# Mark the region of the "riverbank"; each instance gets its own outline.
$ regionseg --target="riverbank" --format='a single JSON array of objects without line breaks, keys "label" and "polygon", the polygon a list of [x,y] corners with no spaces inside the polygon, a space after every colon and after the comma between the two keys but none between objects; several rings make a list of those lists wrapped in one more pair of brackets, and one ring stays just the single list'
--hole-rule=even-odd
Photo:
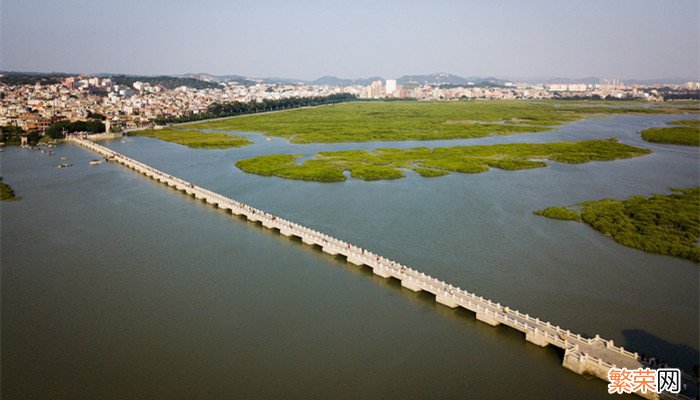
[{"label": "riverbank", "polygon": [[700,238],[700,187],[682,190],[675,190],[669,195],[655,194],[649,197],[636,196],[625,200],[613,199],[605,199],[580,203],[577,209],[562,207],[550,207],[535,212],[535,214],[555,219],[581,221],[626,246],[654,253],[679,257],[700,263],[700,247],[697,242]]},{"label": "riverbank", "polygon": [[238,161],[235,165],[245,172],[266,176],[275,176],[288,179],[327,182],[345,181],[347,170],[354,179],[368,180],[397,179],[405,176],[403,169],[409,169],[424,177],[432,177],[446,175],[451,172],[470,173],[484,172],[492,168],[511,171],[546,167],[544,160],[573,164],[638,157],[652,152],[651,151],[619,143],[616,139],[576,142],[507,144],[480,146],[466,146],[439,148],[379,149],[371,152],[362,150],[327,152],[320,152],[313,158],[297,164],[298,155],[281,154],[262,156]]}]

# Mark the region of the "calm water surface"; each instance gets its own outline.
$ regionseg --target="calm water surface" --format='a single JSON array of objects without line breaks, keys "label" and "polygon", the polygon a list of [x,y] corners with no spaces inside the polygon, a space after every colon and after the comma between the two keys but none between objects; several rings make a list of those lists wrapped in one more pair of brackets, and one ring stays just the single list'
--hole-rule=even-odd
[{"label": "calm water surface", "polygon": [[[75,145],[58,145],[55,157],[10,147],[0,154],[2,176],[23,199],[1,205],[2,399],[299,398],[442,398],[607,398],[605,382],[581,378],[561,367],[561,351],[529,345],[519,333],[478,323],[471,313],[435,305],[432,296],[411,292],[345,262],[207,206],[116,164],[88,165],[94,154]],[[639,131],[681,116],[622,116],[576,122],[552,132],[453,141],[296,145],[250,133],[255,145],[231,150],[196,150],[148,138],[106,142],[107,146],[184,179],[375,251],[476,293],[586,335],[600,334],[630,349],[647,352],[686,369],[698,362],[699,268],[691,262],[623,247],[581,223],[555,221],[532,215],[532,211],[551,205],[571,205],[584,200],[656,193],[698,185],[700,174],[698,148],[649,144],[640,140]],[[461,145],[610,138],[654,150],[653,154],[635,159],[572,165],[551,163],[549,168],[511,172],[495,170],[480,174],[458,174],[428,179],[409,173],[406,179],[374,182],[310,183],[248,175],[233,167],[235,160],[271,153],[311,154],[322,150]],[[73,168],[56,169],[62,155],[70,158]]]}]

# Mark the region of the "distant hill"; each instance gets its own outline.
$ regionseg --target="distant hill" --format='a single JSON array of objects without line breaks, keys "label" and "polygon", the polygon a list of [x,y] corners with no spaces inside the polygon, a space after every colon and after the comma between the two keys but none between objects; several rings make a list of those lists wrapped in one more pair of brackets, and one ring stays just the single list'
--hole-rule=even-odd
[{"label": "distant hill", "polygon": [[440,85],[444,84],[451,85],[467,85],[470,81],[465,78],[451,74],[445,73],[433,73],[426,75],[406,75],[397,79],[397,83],[404,85],[406,84],[431,85]]},{"label": "distant hill", "polygon": [[[190,73],[174,76],[147,76],[105,73],[96,74],[81,74],[87,76],[110,77],[117,83],[131,86],[136,81],[147,82],[154,85],[159,84],[165,87],[170,88],[185,86],[199,89],[220,87],[219,83],[228,82],[236,82],[242,85],[251,86],[259,83],[274,84],[301,84],[339,86],[368,85],[377,80],[385,82],[384,78],[376,76],[365,78],[341,78],[334,76],[325,76],[312,80],[306,80],[278,77],[258,78],[232,74],[228,75],[215,75],[207,73]],[[578,78],[548,77],[544,76],[536,77],[485,77],[471,76],[463,77],[443,72],[419,75],[406,75],[397,79],[397,83],[404,85],[462,86],[491,87],[503,87],[507,82],[536,84],[599,84],[604,79],[593,76]],[[0,83],[11,84],[31,84],[38,83],[45,84],[58,83],[62,77],[81,75],[77,73],[0,71]],[[692,78],[679,78],[647,79],[620,79],[625,85],[668,85],[683,84],[689,81],[697,81],[698,77]]]},{"label": "distant hill", "polygon": [[[513,82],[519,82],[533,84],[586,84],[591,85],[600,84],[606,78],[591,76],[587,77],[577,78],[549,77],[507,77]],[[683,84],[689,81],[695,81],[699,78],[662,78],[660,79],[646,79],[642,80],[634,79],[620,79],[621,82],[626,85],[653,85],[657,84],[664,85],[674,85]]]},{"label": "distant hill", "polygon": [[684,84],[691,81],[698,81],[698,77],[694,78],[676,78],[656,79],[640,80],[630,79],[626,79],[622,82],[627,85],[653,85],[657,84],[664,85],[679,85]]},{"label": "distant hill", "polygon": [[504,86],[507,81],[493,77],[483,78],[474,76],[466,77],[461,77],[456,75],[445,73],[432,73],[434,74],[422,75],[407,75],[397,79],[397,83],[404,85],[408,85],[412,84],[419,85],[450,86],[467,86],[496,87]]},{"label": "distant hill", "polygon": [[368,85],[377,80],[384,82],[385,80],[380,77],[374,77],[354,79],[346,79],[340,78],[333,76],[325,76],[312,81],[308,81],[305,83],[312,85],[321,85],[340,86],[363,85]]},{"label": "distant hill", "polygon": [[180,76],[198,79],[206,81],[217,82],[221,83],[226,82],[236,82],[245,86],[251,86],[259,83],[276,84],[303,84],[307,82],[297,79],[293,79],[274,77],[258,78],[248,77],[240,75],[214,75],[206,73],[188,73]]},{"label": "distant hill", "polygon": [[237,82],[240,84],[247,86],[255,85],[257,82],[250,78],[239,75],[225,75],[219,76],[206,73],[188,73],[179,76],[185,78],[191,78],[209,82],[215,82],[219,83],[226,82]]},{"label": "distant hill", "polygon": [[549,78],[536,83],[551,84],[585,84],[590,85],[599,84],[602,78],[596,77],[585,77],[583,78]]},{"label": "distant hill", "polygon": [[110,78],[117,84],[131,86],[137,81],[144,82],[154,85],[159,85],[171,89],[183,86],[197,89],[216,88],[221,88],[220,84],[216,82],[206,81],[194,78],[186,77],[164,76],[145,76],[123,75],[115,75]]},{"label": "distant hill", "polygon": [[279,84],[283,85],[290,84],[307,84],[307,81],[302,80],[298,79],[289,78],[273,77],[268,77],[260,79],[263,83],[272,84]]},{"label": "distant hill", "polygon": [[[537,84],[599,84],[603,78],[593,76],[578,78],[548,77],[485,77],[471,76],[463,77],[445,72],[417,75],[405,75],[397,79],[397,83],[403,85],[464,86],[470,85],[481,87],[503,87],[507,82]],[[385,82],[384,78],[376,76],[365,78],[341,78],[334,76],[325,76],[312,80],[305,80],[275,77],[259,78],[246,77],[238,75],[230,75],[218,76],[206,74],[186,74],[185,76],[218,82],[235,81],[245,85],[253,85],[257,83],[280,84],[301,84],[339,86],[368,85],[377,80]],[[645,80],[621,79],[623,83],[630,85],[637,84],[642,85],[665,84],[683,84],[690,81],[698,80],[691,78],[668,78],[666,79],[649,79]]]},{"label": "distant hill", "polygon": [[[602,78],[593,76],[578,78],[548,77],[485,77],[471,76],[463,77],[448,73],[437,73],[413,75],[405,75],[397,79],[397,84],[406,85],[461,86],[490,87],[503,87],[507,82],[537,84],[585,84],[592,85],[601,83]],[[306,80],[277,77],[256,78],[237,75],[214,75],[203,73],[193,73],[180,76],[208,82],[236,82],[248,86],[259,83],[276,84],[299,84],[318,85],[341,86],[368,85],[377,80],[385,82],[384,78],[376,76],[365,78],[341,78],[329,75],[312,80]],[[691,78],[669,78],[665,79],[650,79],[644,80],[624,79],[620,80],[626,85],[683,84],[689,81],[698,80]]]},{"label": "distant hill", "polygon": [[[120,75],[101,73],[103,74],[82,74],[85,76],[92,76],[109,77],[117,84],[132,86],[135,81],[146,82],[153,85],[161,85],[170,89],[183,86],[199,89],[221,87],[217,82],[198,79],[190,77],[157,76]],[[81,74],[56,73],[24,72],[10,72],[1,72],[0,82],[3,83],[13,85],[32,84],[39,83],[44,85],[60,83],[62,78],[79,75]]]},{"label": "distant hill", "polygon": [[8,71],[6,72],[1,72],[0,83],[11,85],[32,85],[38,83],[42,85],[46,85],[60,83],[61,79],[70,75],[67,74],[59,73],[23,72]]}]

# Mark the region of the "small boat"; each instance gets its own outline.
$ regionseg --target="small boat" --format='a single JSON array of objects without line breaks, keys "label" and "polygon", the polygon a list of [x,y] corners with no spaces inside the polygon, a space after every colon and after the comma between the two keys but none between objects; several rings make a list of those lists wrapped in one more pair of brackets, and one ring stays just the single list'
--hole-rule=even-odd
[{"label": "small boat", "polygon": [[102,163],[105,161],[102,159],[94,159],[89,161],[90,165],[97,165]]},{"label": "small boat", "polygon": [[71,167],[74,165],[72,164],[60,164],[56,166],[58,167],[56,168],[64,168]]},{"label": "small boat", "polygon": [[126,141],[127,140],[123,139],[122,138],[121,143],[126,143]]},{"label": "small boat", "polygon": [[61,160],[68,160],[68,157],[64,156],[63,157],[62,155]]},{"label": "small boat", "polygon": [[267,143],[268,142],[271,142],[272,141],[271,138],[266,138]]}]

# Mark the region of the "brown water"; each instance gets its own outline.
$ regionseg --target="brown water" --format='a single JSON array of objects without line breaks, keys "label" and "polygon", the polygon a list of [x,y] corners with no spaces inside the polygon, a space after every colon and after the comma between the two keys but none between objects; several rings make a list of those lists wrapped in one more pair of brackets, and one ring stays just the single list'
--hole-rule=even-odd
[{"label": "brown water", "polygon": [[[61,145],[53,157],[11,147],[0,153],[2,175],[23,199],[1,205],[2,399],[291,398],[608,398],[604,381],[585,379],[562,368],[560,352],[526,343],[522,335],[504,327],[492,328],[476,321],[471,313],[435,305],[431,295],[413,293],[357,267],[199,203],[116,164],[88,165],[94,154],[72,145]],[[146,138],[127,138],[127,143],[107,142],[110,147],[187,180],[375,251],[476,293],[586,335],[600,334],[634,351],[645,351],[688,370],[698,360],[698,266],[690,262],[623,247],[580,223],[554,221],[532,215],[533,210],[592,199],[641,195],[698,185],[698,149],[646,144],[637,137],[642,128],[662,125],[669,117],[628,116],[574,123],[554,132],[465,141],[294,146],[275,138],[270,144],[258,138],[252,147],[219,151],[195,150]],[[318,184],[247,175],[232,166],[236,159],[277,152],[310,154],[331,149],[570,140],[614,137],[626,143],[652,148],[655,153],[638,159],[573,165],[554,164],[546,169],[511,172],[501,171],[427,179],[412,175],[395,181]],[[69,157],[73,168],[55,169],[61,155]]]}]

